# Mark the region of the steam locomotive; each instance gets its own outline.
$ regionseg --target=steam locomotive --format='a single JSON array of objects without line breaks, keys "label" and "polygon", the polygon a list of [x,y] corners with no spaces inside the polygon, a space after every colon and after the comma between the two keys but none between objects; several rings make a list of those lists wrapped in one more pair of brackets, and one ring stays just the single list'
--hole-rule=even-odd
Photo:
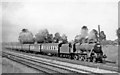
[{"label": "steam locomotive", "polygon": [[103,61],[106,57],[107,56],[103,54],[102,47],[100,44],[101,43],[89,43],[91,44],[87,43],[81,43],[83,44],[75,43],[77,44],[73,43],[69,43],[65,44],[59,43],[48,43],[32,44],[28,44],[12,43],[7,43],[3,46],[5,46],[5,48],[13,50],[17,50],[21,51],[22,49],[22,51],[31,52],[37,52],[41,54],[44,54],[53,56],[64,57],[74,60],[78,60],[90,62],[98,62],[102,63]]}]

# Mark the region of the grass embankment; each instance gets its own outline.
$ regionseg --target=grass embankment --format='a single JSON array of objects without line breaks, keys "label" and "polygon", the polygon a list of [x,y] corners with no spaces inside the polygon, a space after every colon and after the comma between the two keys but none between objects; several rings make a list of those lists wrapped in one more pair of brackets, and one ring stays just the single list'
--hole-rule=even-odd
[{"label": "grass embankment", "polygon": [[104,54],[108,55],[107,56],[107,59],[106,60],[114,62],[118,62],[118,46],[111,45],[107,45],[102,47]]}]

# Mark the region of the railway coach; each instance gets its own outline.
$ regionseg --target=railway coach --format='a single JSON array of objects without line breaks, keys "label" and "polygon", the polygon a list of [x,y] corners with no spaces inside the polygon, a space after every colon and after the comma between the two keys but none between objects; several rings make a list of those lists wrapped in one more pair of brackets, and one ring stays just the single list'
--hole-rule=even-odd
[{"label": "railway coach", "polygon": [[30,51],[30,44],[21,44],[21,50],[28,52]]},{"label": "railway coach", "polygon": [[41,44],[41,51],[40,52],[44,54],[52,55],[56,55],[59,56],[60,51],[59,47],[59,43],[43,43],[45,44]]},{"label": "railway coach", "polygon": [[66,57],[71,59],[75,57],[73,56],[77,55],[73,53],[73,50],[71,46],[70,45],[70,44],[54,43],[44,43],[46,44],[41,44],[41,46],[40,50],[41,48],[40,52],[44,54],[57,56],[60,57]]},{"label": "railway coach", "polygon": [[30,51],[35,52],[41,52],[41,44],[30,44],[29,48],[30,46],[29,50],[30,48]]},{"label": "railway coach", "polygon": [[22,48],[22,44],[18,43],[16,43],[16,50],[21,50]]}]

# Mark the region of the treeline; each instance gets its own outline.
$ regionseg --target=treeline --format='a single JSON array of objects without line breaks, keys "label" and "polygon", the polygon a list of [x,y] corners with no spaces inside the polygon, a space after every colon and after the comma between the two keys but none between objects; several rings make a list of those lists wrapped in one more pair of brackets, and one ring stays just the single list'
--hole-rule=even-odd
[{"label": "treeline", "polygon": [[[48,33],[50,32],[46,29],[43,29],[39,31],[39,32],[34,35],[31,33],[33,32],[31,32],[27,29],[22,29],[22,30],[19,35],[19,39],[20,43],[57,43],[61,42],[64,43],[68,43],[68,40],[66,35],[65,34],[61,35],[59,34],[61,33],[57,32],[54,34]],[[76,35],[73,41],[75,43],[91,43],[99,41],[105,41],[106,40],[106,36],[103,30],[102,32],[101,30],[100,35],[96,29],[91,30],[88,34],[88,32],[89,28],[88,30],[87,26],[83,26],[81,29],[81,30],[80,34]]]},{"label": "treeline", "polygon": [[106,45],[118,45],[118,40],[112,40],[114,41],[110,40],[104,40],[106,41],[101,41],[101,45],[105,46]]},{"label": "treeline", "polygon": [[[64,43],[68,43],[68,40],[66,35],[65,34],[61,35],[59,34],[61,33],[57,32],[54,34],[48,33],[50,32],[46,29],[43,29],[39,31],[39,32],[34,35],[27,29],[22,29],[22,30],[19,35],[19,38],[18,39],[20,43],[60,43],[60,42]],[[71,42],[78,43],[91,43],[100,41],[102,45],[115,45],[120,44],[120,28],[117,29],[116,33],[118,37],[119,38],[113,41],[109,40],[108,39],[107,41],[106,36],[104,32],[105,31],[101,31],[99,34],[98,31],[95,29],[91,30],[88,34],[88,30],[87,26],[83,26],[81,29],[81,30],[80,34],[76,35],[73,41]]]},{"label": "treeline", "polygon": [[22,44],[27,43],[60,43],[58,42],[67,43],[68,42],[67,37],[64,33],[62,36],[61,36],[59,32],[56,32],[54,35],[50,33],[49,32],[47,29],[43,29],[39,31],[39,32],[35,34],[35,36],[31,33],[33,32],[31,32],[27,29],[22,29],[22,30],[19,35],[19,39],[18,39],[20,43],[24,43]]},{"label": "treeline", "polygon": [[104,32],[105,31],[101,31],[100,33],[95,29],[93,29],[88,33],[89,28],[88,30],[87,26],[83,26],[81,29],[81,33],[80,34],[75,36],[75,38],[74,42],[77,43],[94,43],[100,41],[105,41],[106,40],[106,36]]},{"label": "treeline", "polygon": [[113,40],[108,40],[100,42],[103,44],[101,45],[120,45],[120,28],[118,28],[116,32],[116,34],[118,38],[117,39],[112,41]]}]

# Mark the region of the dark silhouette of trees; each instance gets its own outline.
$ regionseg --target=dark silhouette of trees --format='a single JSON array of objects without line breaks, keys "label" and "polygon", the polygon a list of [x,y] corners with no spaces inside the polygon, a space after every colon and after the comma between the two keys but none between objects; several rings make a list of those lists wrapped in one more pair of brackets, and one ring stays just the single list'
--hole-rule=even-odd
[{"label": "dark silhouette of trees", "polygon": [[63,44],[64,43],[68,43],[67,37],[64,33],[61,38]]},{"label": "dark silhouette of trees", "polygon": [[49,37],[49,33],[47,29],[42,29],[44,30],[40,30],[35,36],[35,39],[37,43],[46,43],[47,41],[48,35]]},{"label": "dark silhouette of trees", "polygon": [[54,39],[53,37],[54,43],[59,43],[59,42],[61,39],[60,33],[58,32],[57,31],[54,35]]},{"label": "dark silhouette of trees", "polygon": [[48,34],[47,41],[47,43],[52,43],[53,41],[53,34]]}]

